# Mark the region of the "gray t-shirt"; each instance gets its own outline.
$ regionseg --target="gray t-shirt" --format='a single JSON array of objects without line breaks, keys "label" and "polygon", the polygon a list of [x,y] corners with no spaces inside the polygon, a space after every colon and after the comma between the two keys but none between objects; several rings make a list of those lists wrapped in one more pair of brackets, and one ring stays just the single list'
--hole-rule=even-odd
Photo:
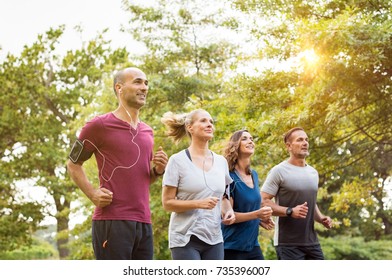
[{"label": "gray t-shirt", "polygon": [[317,170],[307,164],[305,167],[296,166],[284,161],[271,169],[261,189],[261,191],[275,196],[275,201],[278,205],[288,207],[294,207],[307,201],[308,213],[306,219],[297,219],[290,217],[278,217],[275,228],[274,241],[274,245],[306,246],[319,244],[318,238],[314,228],[314,215],[317,198],[318,186],[319,179]]},{"label": "gray t-shirt", "polygon": [[[223,156],[213,153],[214,160],[212,168],[208,171],[203,172],[203,170],[195,165],[187,156],[184,149],[178,153],[170,156],[163,179],[162,186],[168,186],[177,187],[177,199],[182,200],[195,200],[202,199],[213,196],[221,198],[225,191],[226,186],[230,184],[232,180],[229,174],[228,165],[226,160]],[[221,227],[221,200],[213,210],[197,209],[179,213],[172,212],[169,227],[169,247],[183,247],[189,242],[191,235],[195,235],[201,240],[208,244],[213,245],[223,242]]]}]

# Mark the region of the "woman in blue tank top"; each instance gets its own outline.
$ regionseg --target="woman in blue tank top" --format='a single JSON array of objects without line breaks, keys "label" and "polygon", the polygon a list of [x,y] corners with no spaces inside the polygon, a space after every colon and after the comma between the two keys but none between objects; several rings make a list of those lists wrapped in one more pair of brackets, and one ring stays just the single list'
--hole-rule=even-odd
[{"label": "woman in blue tank top", "polygon": [[230,186],[230,200],[237,219],[233,225],[222,225],[222,229],[224,240],[224,258],[228,260],[251,260],[264,259],[258,240],[259,230],[259,224],[268,230],[273,228],[274,224],[271,218],[272,210],[270,207],[261,207],[261,197],[259,187],[258,175],[255,170],[251,170],[251,158],[255,150],[255,146],[252,135],[246,130],[235,131],[225,149],[224,155],[228,163],[231,176],[233,180]]}]

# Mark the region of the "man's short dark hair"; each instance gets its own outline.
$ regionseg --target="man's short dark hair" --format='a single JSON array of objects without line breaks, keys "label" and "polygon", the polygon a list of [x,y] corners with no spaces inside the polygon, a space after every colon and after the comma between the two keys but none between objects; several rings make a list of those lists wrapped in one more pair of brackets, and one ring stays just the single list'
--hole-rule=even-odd
[{"label": "man's short dark hair", "polygon": [[304,129],[300,127],[295,127],[291,129],[284,134],[284,143],[286,144],[289,140],[291,136],[295,131],[300,131],[298,130],[304,131]]}]

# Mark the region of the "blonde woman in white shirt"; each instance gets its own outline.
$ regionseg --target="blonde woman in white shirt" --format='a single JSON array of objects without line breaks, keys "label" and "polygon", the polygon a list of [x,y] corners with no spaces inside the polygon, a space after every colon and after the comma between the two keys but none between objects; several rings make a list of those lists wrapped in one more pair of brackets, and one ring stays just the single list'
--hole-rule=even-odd
[{"label": "blonde woman in white shirt", "polygon": [[169,227],[169,246],[174,260],[224,260],[223,238],[221,228],[221,223],[228,224],[234,223],[235,217],[230,203],[225,195],[226,188],[232,181],[230,176],[226,159],[210,150],[208,145],[213,136],[215,128],[211,115],[205,110],[199,109],[186,114],[176,114],[169,112],[163,115],[162,122],[167,128],[167,135],[177,143],[187,135],[191,138],[189,147],[171,156],[168,163],[163,179],[162,202],[164,209],[172,212]]}]

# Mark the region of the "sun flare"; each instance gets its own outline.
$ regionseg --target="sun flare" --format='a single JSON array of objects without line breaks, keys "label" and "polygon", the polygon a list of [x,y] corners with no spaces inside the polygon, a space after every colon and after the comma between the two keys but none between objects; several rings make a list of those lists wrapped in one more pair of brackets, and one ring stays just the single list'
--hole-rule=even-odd
[{"label": "sun flare", "polygon": [[311,65],[315,65],[319,61],[319,57],[315,51],[313,50],[315,49],[308,49],[304,51],[300,54],[300,57],[307,63],[305,64]]}]

